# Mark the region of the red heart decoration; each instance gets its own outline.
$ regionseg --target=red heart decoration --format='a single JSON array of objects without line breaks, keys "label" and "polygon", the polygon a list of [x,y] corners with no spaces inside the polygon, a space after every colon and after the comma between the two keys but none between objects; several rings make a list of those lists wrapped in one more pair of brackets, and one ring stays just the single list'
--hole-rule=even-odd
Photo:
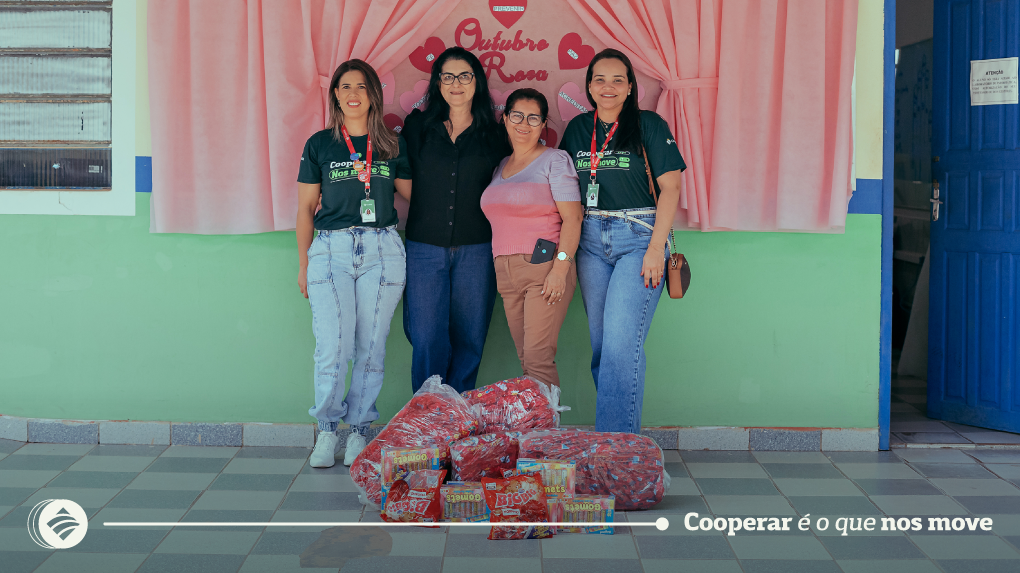
[{"label": "red heart decoration", "polygon": [[568,82],[561,87],[557,94],[556,100],[557,106],[562,121],[565,125],[573,118],[579,114],[591,111],[584,93],[577,85],[572,82]]},{"label": "red heart decoration", "polygon": [[424,45],[417,48],[410,54],[409,59],[413,66],[419,70],[426,73],[431,73],[432,67],[432,63],[446,48],[444,43],[440,38],[434,37],[430,37],[425,41]]},{"label": "red heart decoration", "polygon": [[414,109],[419,109],[424,110],[427,106],[424,100],[429,84],[429,80],[419,80],[412,91],[405,92],[399,97],[400,105],[404,112],[409,114]]},{"label": "red heart decoration", "polygon": [[393,100],[395,92],[395,86],[396,84],[394,74],[390,72],[380,77],[380,81],[382,85],[383,99],[383,103],[388,105],[393,103]]},{"label": "red heart decoration", "polygon": [[512,26],[522,17],[527,6],[527,0],[489,0],[490,13],[505,27],[509,29]]},{"label": "red heart decoration", "polygon": [[579,34],[572,32],[564,35],[559,44],[558,51],[559,66],[561,70],[581,69],[587,67],[595,55],[594,47],[583,44],[582,40]]},{"label": "red heart decoration", "polygon": [[393,113],[384,115],[383,121],[387,128],[398,133],[402,131],[404,123],[402,118]]},{"label": "red heart decoration", "polygon": [[539,142],[543,144],[547,147],[551,148],[555,148],[558,142],[558,135],[556,131],[550,127],[547,127],[543,132]]},{"label": "red heart decoration", "polygon": [[513,90],[507,90],[506,92],[502,93],[495,89],[490,89],[490,93],[494,104],[494,113],[498,122],[504,111],[507,98]]}]

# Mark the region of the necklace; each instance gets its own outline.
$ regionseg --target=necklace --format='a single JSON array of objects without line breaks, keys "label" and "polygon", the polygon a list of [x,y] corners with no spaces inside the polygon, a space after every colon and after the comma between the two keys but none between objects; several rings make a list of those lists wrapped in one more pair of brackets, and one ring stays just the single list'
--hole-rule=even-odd
[{"label": "necklace", "polygon": [[611,125],[607,123],[600,118],[599,117],[599,121],[602,125],[607,134],[608,133],[611,127]]}]

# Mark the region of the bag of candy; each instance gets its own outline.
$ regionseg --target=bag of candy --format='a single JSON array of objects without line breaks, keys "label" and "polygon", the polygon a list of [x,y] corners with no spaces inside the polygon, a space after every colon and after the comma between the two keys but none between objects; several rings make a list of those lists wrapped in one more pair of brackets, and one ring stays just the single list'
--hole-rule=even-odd
[{"label": "bag of candy", "polygon": [[563,499],[570,498],[575,495],[576,469],[574,462],[565,460],[552,460],[546,459],[540,460],[528,458],[518,458],[516,468],[517,475],[540,474],[547,499]]},{"label": "bag of candy", "polygon": [[382,519],[389,522],[411,522],[436,523],[440,521],[442,516],[442,505],[439,494],[446,472],[445,468],[438,470],[418,470],[410,472],[406,479],[399,479],[394,482],[391,487],[381,515]]},{"label": "bag of candy", "polygon": [[361,493],[361,503],[372,504],[378,507],[381,501],[381,451],[383,447],[406,447],[441,446],[444,460],[448,458],[448,447],[450,442],[477,432],[479,422],[474,412],[459,394],[448,385],[442,384],[439,376],[433,376],[427,380],[409,402],[394,416],[377,437],[373,439],[354,461],[350,468],[350,475]]},{"label": "bag of candy", "polygon": [[[548,522],[548,506],[540,475],[522,475],[508,478],[482,478],[486,502],[490,515],[490,522],[524,522],[529,523]],[[554,534],[553,527],[538,525],[526,526],[492,526],[488,538],[492,540],[511,539],[540,539],[550,537]]]},{"label": "bag of candy", "polygon": [[391,485],[398,479],[404,479],[413,471],[427,469],[437,470],[444,469],[446,462],[446,451],[444,447],[438,446],[429,446],[421,448],[409,448],[388,446],[381,449],[381,505],[385,506],[388,491]]},{"label": "bag of candy", "polygon": [[462,394],[469,405],[478,405],[481,409],[481,433],[549,428],[558,427],[560,413],[571,408],[559,405],[560,391],[559,387],[548,385],[525,376],[492,383],[477,389],[467,391]]},{"label": "bag of candy", "polygon": [[518,456],[518,442],[524,433],[518,432],[495,432],[460,439],[450,444],[450,454],[454,480],[479,482],[482,477],[504,477],[504,471],[515,469]]},{"label": "bag of candy", "polygon": [[576,465],[575,493],[579,495],[615,495],[615,509],[625,511],[650,508],[661,501],[669,486],[670,478],[664,467],[662,451],[654,441],[645,436],[619,432],[597,432],[578,430],[547,430],[527,433],[519,443],[519,458],[556,459],[573,461]]}]

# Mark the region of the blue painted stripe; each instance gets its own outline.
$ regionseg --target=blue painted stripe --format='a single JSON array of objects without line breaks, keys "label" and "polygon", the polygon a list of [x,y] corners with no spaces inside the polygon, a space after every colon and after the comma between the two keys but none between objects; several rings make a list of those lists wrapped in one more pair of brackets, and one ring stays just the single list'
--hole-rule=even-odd
[{"label": "blue painted stripe", "polygon": [[893,140],[895,125],[895,69],[894,54],[895,48],[896,0],[884,0],[884,49],[883,122],[884,126],[883,143],[882,242],[881,283],[880,355],[879,366],[879,450],[888,450],[890,437],[891,379],[892,256],[894,203],[893,172],[894,157]]},{"label": "blue painted stripe", "polygon": [[136,180],[136,192],[152,192],[152,158],[147,156],[135,156],[136,164],[135,168]]},{"label": "blue painted stripe", "polygon": [[882,214],[883,198],[883,179],[856,179],[856,186],[848,206],[848,213],[855,214]]}]

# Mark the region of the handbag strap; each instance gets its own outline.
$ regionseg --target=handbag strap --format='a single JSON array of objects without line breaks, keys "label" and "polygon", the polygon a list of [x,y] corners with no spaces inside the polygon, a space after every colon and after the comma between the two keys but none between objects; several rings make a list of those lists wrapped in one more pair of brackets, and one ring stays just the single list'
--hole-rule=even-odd
[{"label": "handbag strap", "polygon": [[[645,147],[642,144],[642,153],[645,165],[649,187],[649,191],[653,198],[653,202],[657,205],[658,200],[655,192],[655,188]],[[670,254],[676,254],[675,239],[675,230],[671,224],[669,240],[667,242],[670,249]]]}]

